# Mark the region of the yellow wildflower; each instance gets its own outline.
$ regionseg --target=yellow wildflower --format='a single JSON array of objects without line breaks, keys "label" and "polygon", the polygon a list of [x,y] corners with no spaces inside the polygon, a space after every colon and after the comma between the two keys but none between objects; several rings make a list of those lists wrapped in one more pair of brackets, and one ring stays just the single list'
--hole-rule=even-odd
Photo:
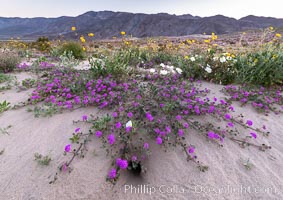
[{"label": "yellow wildflower", "polygon": [[187,55],[183,57],[185,58],[183,59],[189,59],[189,56]]},{"label": "yellow wildflower", "polygon": [[84,37],[82,36],[81,35],[80,39],[82,43],[85,43],[86,41]]},{"label": "yellow wildflower", "polygon": [[217,34],[216,36],[214,32],[212,32],[211,38],[212,40],[216,40],[218,38]]},{"label": "yellow wildflower", "polygon": [[203,41],[206,43],[210,43],[210,39],[207,39]]},{"label": "yellow wildflower", "polygon": [[281,34],[280,33],[276,33],[276,35],[274,35],[278,38],[281,38]]},{"label": "yellow wildflower", "polygon": [[270,31],[273,31],[274,29],[271,25],[269,28]]},{"label": "yellow wildflower", "polygon": [[120,32],[121,35],[125,35],[127,33],[123,31]]},{"label": "yellow wildflower", "polygon": [[88,33],[89,38],[90,37],[94,37],[94,33]]},{"label": "yellow wildflower", "polygon": [[76,27],[74,26],[72,27],[71,28],[72,31],[76,31]]}]

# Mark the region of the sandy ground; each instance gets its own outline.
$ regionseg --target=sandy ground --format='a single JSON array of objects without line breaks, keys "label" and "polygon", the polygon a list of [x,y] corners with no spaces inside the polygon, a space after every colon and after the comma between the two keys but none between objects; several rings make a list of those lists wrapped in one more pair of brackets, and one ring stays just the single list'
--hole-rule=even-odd
[{"label": "sandy ground", "polygon": [[[71,121],[80,119],[83,114],[93,114],[100,115],[95,108],[86,108],[73,111],[67,111],[62,114],[57,114],[49,118],[34,118],[33,113],[27,112],[25,108],[10,110],[0,114],[0,129],[12,125],[9,131],[9,135],[0,133],[0,150],[5,149],[4,153],[0,156],[0,199],[47,200],[67,199],[74,200],[84,199],[95,200],[128,199],[135,200],[146,199],[215,200],[252,200],[256,199],[269,200],[278,200],[283,199],[283,139],[282,135],[283,125],[283,117],[273,114],[268,117],[257,113],[249,107],[241,108],[235,104],[236,113],[243,113],[246,119],[252,119],[255,125],[261,127],[264,123],[271,132],[269,139],[259,135],[257,140],[271,145],[272,149],[266,152],[262,152],[252,147],[243,149],[236,144],[227,140],[221,148],[203,138],[192,130],[188,137],[188,143],[195,145],[197,154],[200,160],[210,167],[205,173],[199,171],[194,163],[188,163],[183,152],[179,149],[166,153],[154,144],[150,145],[154,153],[147,161],[146,165],[148,172],[141,177],[137,177],[124,173],[118,183],[113,187],[104,181],[110,166],[110,159],[106,157],[104,149],[100,148],[101,143],[94,138],[88,145],[89,150],[84,159],[78,157],[72,164],[74,170],[70,173],[61,173],[57,181],[53,184],[48,183],[56,172],[59,164],[67,158],[63,156],[64,146],[69,143],[69,138],[74,130],[79,125],[74,125]],[[0,101],[7,100],[15,104],[26,99],[32,90],[19,92],[13,89],[0,93]],[[36,152],[46,155],[50,155],[52,159],[49,166],[42,166],[33,160]],[[204,86],[212,90],[211,95],[224,96],[219,91],[221,86],[205,83]],[[250,171],[245,168],[242,160],[249,159],[254,166]],[[16,75],[19,79],[31,75],[24,73]],[[87,127],[79,126],[86,131]],[[92,154],[95,149],[96,155]]]}]

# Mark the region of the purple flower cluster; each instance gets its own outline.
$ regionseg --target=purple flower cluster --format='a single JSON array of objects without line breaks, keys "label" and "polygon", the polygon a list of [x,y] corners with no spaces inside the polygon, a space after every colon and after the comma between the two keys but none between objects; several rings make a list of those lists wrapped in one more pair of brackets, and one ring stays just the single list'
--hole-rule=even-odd
[{"label": "purple flower cluster", "polygon": [[116,178],[117,174],[117,170],[114,168],[112,168],[109,173],[108,176],[111,180],[112,179]]},{"label": "purple flower cluster", "polygon": [[128,161],[120,158],[117,158],[116,161],[116,165],[122,169],[126,169],[128,166]]},{"label": "purple flower cluster", "polygon": [[152,114],[148,112],[146,113],[146,117],[149,121],[153,121],[154,119],[155,118],[151,115]]},{"label": "purple flower cluster", "polygon": [[107,140],[108,138],[108,142],[111,146],[112,145],[115,143],[115,135],[114,134],[110,134],[109,136],[108,134]]},{"label": "purple flower cluster", "polygon": [[233,101],[239,101],[244,104],[250,103],[250,105],[258,110],[263,111],[267,114],[270,110],[276,113],[280,112],[282,112],[273,106],[277,105],[283,105],[283,94],[282,96],[283,87],[278,88],[274,90],[267,90],[267,89],[263,87],[259,88],[247,88],[243,86],[242,87],[230,86],[226,86],[223,91],[231,97],[229,98]]}]

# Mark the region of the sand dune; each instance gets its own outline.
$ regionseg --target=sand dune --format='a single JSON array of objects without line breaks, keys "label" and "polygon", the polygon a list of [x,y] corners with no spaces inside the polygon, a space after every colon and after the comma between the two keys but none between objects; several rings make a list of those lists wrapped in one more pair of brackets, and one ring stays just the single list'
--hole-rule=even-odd
[{"label": "sand dune", "polygon": [[[62,114],[57,114],[49,118],[34,118],[33,113],[27,112],[25,107],[15,110],[10,110],[0,114],[0,129],[12,125],[8,134],[0,134],[0,149],[6,149],[0,157],[0,199],[21,199],[25,200],[56,199],[88,199],[92,200],[129,199],[172,199],[185,200],[189,199],[198,200],[247,200],[260,199],[264,200],[283,199],[283,139],[282,135],[283,125],[283,117],[272,113],[268,117],[257,113],[251,108],[247,107],[243,108],[235,103],[235,116],[239,113],[243,113],[245,117],[253,120],[254,124],[260,126],[266,124],[271,133],[267,139],[259,135],[258,140],[273,146],[271,150],[263,152],[251,147],[243,149],[231,141],[226,141],[223,148],[207,141],[192,130],[187,138],[188,142],[196,146],[196,152],[200,160],[210,167],[205,173],[199,171],[194,163],[187,162],[184,153],[179,149],[165,153],[159,146],[152,144],[153,154],[146,162],[148,172],[141,177],[135,177],[124,172],[117,185],[111,186],[105,180],[110,164],[110,158],[106,157],[104,149],[100,148],[101,143],[94,138],[88,145],[89,150],[84,159],[78,157],[72,164],[73,170],[70,174],[66,172],[59,174],[58,180],[53,184],[48,184],[57,170],[58,165],[67,159],[63,155],[64,147],[69,141],[71,134],[78,125],[74,125],[71,121],[80,119],[83,114],[93,114],[100,115],[96,109],[92,107],[79,109],[72,111],[66,111]],[[0,93],[0,101],[6,100],[15,104],[26,99],[31,90],[18,93],[13,89]],[[52,159],[49,166],[42,166],[33,160],[36,152],[46,155],[50,155]],[[223,87],[205,82],[204,86],[212,90],[212,95],[224,95],[218,91]],[[243,163],[248,158],[254,167],[250,170],[246,169]],[[84,124],[81,128],[87,130]],[[96,155],[92,154],[95,149]]]}]

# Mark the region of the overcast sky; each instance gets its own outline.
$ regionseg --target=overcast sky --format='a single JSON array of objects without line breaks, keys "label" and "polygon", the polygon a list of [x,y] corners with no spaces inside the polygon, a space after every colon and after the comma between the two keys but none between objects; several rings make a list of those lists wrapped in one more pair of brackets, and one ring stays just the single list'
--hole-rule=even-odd
[{"label": "overcast sky", "polygon": [[283,8],[282,10],[283,0],[225,0],[0,0],[0,16],[5,17],[47,17],[70,16],[76,16],[88,11],[100,11],[104,10],[119,11],[123,11],[137,13],[153,13],[166,12],[172,14],[190,14],[204,17],[219,14],[239,19],[240,18],[250,14],[260,16],[283,18]]}]

